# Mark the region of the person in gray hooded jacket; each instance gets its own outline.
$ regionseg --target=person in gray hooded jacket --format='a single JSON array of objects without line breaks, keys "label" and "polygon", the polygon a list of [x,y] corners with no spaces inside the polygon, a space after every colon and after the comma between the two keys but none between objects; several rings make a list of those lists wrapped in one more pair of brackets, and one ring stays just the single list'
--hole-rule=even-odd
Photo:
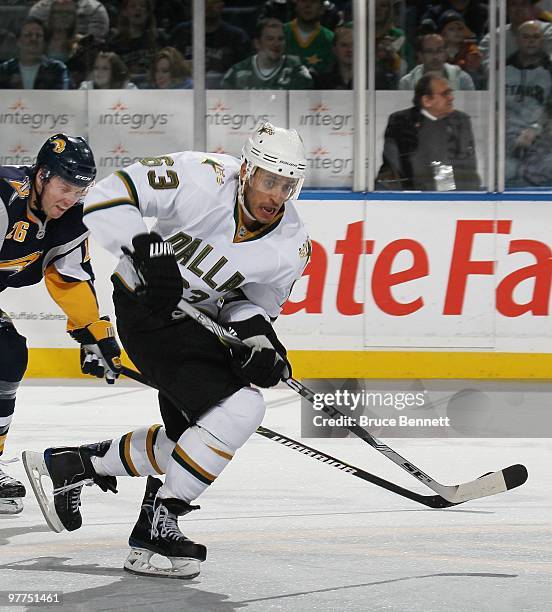
[{"label": "person in gray hooded jacket", "polygon": [[[544,37],[540,25],[534,21],[528,21],[521,25],[516,34],[518,50],[508,58],[506,68],[506,139],[505,174],[507,187],[524,186],[533,182],[527,179],[526,174],[527,167],[536,164],[540,166],[543,162],[533,155],[535,149],[546,136],[543,132],[543,127],[550,119],[552,95],[552,63],[544,48]],[[548,170],[549,182],[552,178],[552,172]]]},{"label": "person in gray hooded jacket", "polygon": [[447,54],[444,39],[438,34],[428,34],[421,37],[419,44],[420,45],[419,52],[422,59],[422,63],[417,65],[408,73],[401,78],[399,82],[399,90],[414,90],[418,81],[427,73],[431,72],[440,75],[449,82],[453,90],[474,90],[475,88],[473,81],[470,75],[458,66],[446,63]]}]

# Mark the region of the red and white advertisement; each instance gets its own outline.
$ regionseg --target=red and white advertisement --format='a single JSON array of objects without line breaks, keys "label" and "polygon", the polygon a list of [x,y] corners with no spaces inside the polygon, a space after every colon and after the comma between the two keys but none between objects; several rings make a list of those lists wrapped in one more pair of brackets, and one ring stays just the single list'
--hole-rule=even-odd
[{"label": "red and white advertisement", "polygon": [[[277,323],[278,332],[291,350],[359,350],[373,348],[445,348],[449,350],[491,349],[508,352],[550,352],[552,348],[551,286],[552,282],[552,207],[546,202],[447,201],[305,201],[298,202],[299,211],[308,228],[313,244],[312,258]],[[65,333],[65,320],[42,285],[4,292],[1,297],[2,308],[11,313],[18,328],[32,347],[75,346]],[[112,314],[110,275],[115,263],[112,257],[100,248],[92,245],[97,290],[103,314]]]},{"label": "red and white advertisement", "polygon": [[551,285],[552,273],[552,249],[549,229],[552,225],[552,209],[547,202],[491,202],[385,201],[357,202],[305,201],[299,206],[313,241],[313,254],[304,276],[297,285],[277,325],[292,349],[326,349],[359,350],[370,347],[492,349],[501,351],[548,352],[552,349]]}]

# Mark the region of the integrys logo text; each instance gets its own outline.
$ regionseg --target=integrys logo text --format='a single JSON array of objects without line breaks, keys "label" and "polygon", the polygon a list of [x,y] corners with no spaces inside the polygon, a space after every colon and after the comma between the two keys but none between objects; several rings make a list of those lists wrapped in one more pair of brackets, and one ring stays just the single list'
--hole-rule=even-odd
[{"label": "integrys logo text", "polygon": [[112,148],[106,155],[101,155],[98,162],[99,169],[116,169],[124,167],[136,162],[144,157],[143,155],[139,155],[131,156],[129,151],[121,142]]},{"label": "integrys logo text", "polygon": [[128,106],[119,100],[109,108],[108,112],[100,114],[98,118],[99,125],[106,126],[126,126],[135,131],[146,131],[151,134],[154,131],[158,131],[168,124],[170,115],[166,113],[135,113],[130,111]]},{"label": "integrys logo text", "polygon": [[44,131],[53,132],[58,131],[69,123],[70,117],[75,116],[67,113],[53,113],[33,112],[21,97],[0,113],[0,126],[23,126],[34,131]]},{"label": "integrys logo text", "polygon": [[319,146],[310,152],[307,157],[308,167],[313,170],[326,170],[335,175],[345,173],[352,173],[352,158],[333,157],[325,147]]},{"label": "integrys logo text", "polygon": [[333,113],[329,107],[324,103],[320,103],[311,107],[308,113],[299,115],[299,126],[303,128],[306,127],[328,127],[333,133],[348,134],[352,134],[353,120],[352,114]]},{"label": "integrys logo text", "polygon": [[274,115],[266,114],[249,114],[235,113],[220,100],[208,109],[207,118],[207,126],[218,126],[227,127],[232,130],[239,131],[239,130],[252,131],[255,126],[261,121],[269,121],[274,119]]},{"label": "integrys logo text", "polygon": [[0,156],[0,165],[27,165],[29,166],[34,164],[36,159],[36,152],[29,150],[20,143],[8,148],[7,149],[7,153]]}]

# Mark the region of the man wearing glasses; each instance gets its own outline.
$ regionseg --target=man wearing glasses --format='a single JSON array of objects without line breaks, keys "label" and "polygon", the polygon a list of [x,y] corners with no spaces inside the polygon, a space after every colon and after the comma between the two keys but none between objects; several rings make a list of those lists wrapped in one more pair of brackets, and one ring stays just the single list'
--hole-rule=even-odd
[{"label": "man wearing glasses", "polygon": [[420,38],[420,45],[419,52],[421,63],[414,67],[414,69],[402,77],[399,82],[399,90],[414,90],[417,83],[422,77],[426,73],[430,72],[439,74],[445,79],[449,81],[450,85],[453,90],[474,90],[475,88],[473,81],[470,75],[458,66],[450,64],[446,62],[447,55],[444,38],[437,34],[428,34]]},{"label": "man wearing glasses", "polygon": [[391,113],[386,127],[383,154],[383,163],[379,171],[376,182],[378,189],[393,190],[446,191],[461,190],[477,190],[481,188],[481,182],[478,174],[473,132],[469,115],[453,108],[454,96],[450,83],[437,73],[428,73],[421,78],[416,85],[412,108]]}]

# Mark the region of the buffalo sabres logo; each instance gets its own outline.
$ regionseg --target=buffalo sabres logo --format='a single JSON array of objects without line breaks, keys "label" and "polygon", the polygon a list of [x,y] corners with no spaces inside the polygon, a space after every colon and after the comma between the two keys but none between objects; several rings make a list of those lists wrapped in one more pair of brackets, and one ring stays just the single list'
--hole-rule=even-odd
[{"label": "buffalo sabres logo", "polygon": [[50,141],[53,146],[53,152],[57,154],[61,153],[65,150],[66,146],[66,141],[62,138],[55,138]]},{"label": "buffalo sabres logo", "polygon": [[21,199],[28,198],[30,191],[30,181],[28,177],[23,180],[8,180],[9,185],[14,189],[14,193],[10,199],[10,202],[17,197]]},{"label": "buffalo sabres logo", "polygon": [[268,122],[266,122],[258,129],[258,134],[261,135],[265,133],[269,135],[273,135],[276,133],[272,124]]},{"label": "buffalo sabres logo", "polygon": [[239,238],[243,238],[248,234],[248,230],[243,226],[241,226],[238,231],[238,236]]},{"label": "buffalo sabres logo", "polygon": [[22,257],[17,259],[0,261],[0,272],[8,272],[17,273],[22,271],[28,266],[32,264],[39,259],[41,255],[41,251],[38,251]]}]

